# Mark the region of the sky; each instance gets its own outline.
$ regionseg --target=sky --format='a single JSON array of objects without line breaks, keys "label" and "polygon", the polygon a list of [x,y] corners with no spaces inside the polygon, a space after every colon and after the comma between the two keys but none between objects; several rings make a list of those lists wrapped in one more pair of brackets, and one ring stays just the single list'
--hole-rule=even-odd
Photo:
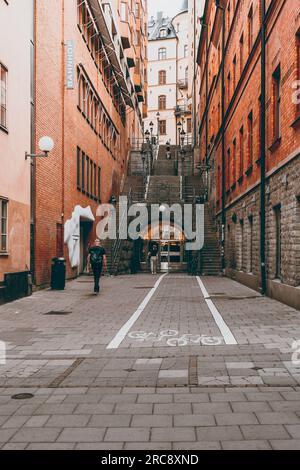
[{"label": "sky", "polygon": [[149,19],[152,16],[156,16],[158,10],[159,11],[163,11],[165,17],[166,16],[172,17],[174,16],[178,13],[183,2],[183,0],[148,0]]}]

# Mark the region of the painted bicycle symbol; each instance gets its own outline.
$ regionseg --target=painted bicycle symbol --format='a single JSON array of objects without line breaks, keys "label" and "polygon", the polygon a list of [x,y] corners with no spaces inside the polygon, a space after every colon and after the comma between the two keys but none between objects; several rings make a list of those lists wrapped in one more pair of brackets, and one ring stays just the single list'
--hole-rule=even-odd
[{"label": "painted bicycle symbol", "polygon": [[152,332],[137,331],[129,333],[128,337],[137,341],[142,342],[150,341],[157,342],[161,342],[164,340],[166,340],[167,345],[171,347],[178,347],[187,346],[188,344],[192,344],[206,346],[217,346],[223,344],[223,341],[221,337],[211,337],[207,335],[203,335],[185,334],[180,336],[178,331],[174,330],[163,330],[157,335]]}]

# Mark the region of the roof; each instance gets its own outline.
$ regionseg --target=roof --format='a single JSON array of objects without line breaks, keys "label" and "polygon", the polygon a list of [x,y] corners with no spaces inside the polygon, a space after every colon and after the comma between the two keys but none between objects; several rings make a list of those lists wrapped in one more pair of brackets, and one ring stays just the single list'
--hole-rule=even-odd
[{"label": "roof", "polygon": [[[156,19],[152,18],[151,19],[148,26],[149,36],[149,40],[158,40],[177,38],[176,33],[174,27],[170,18],[164,18],[162,12],[158,13],[158,14]],[[162,37],[160,36],[160,32],[163,28],[167,31],[166,36]]]}]

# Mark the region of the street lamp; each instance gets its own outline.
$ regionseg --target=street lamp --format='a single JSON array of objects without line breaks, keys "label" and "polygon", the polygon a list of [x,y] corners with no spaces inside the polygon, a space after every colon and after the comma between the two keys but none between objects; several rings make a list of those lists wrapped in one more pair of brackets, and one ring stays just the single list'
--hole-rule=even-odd
[{"label": "street lamp", "polygon": [[186,133],[183,128],[181,132],[180,131],[181,139],[181,145],[183,149],[184,145]]},{"label": "street lamp", "polygon": [[156,115],[157,119],[157,144],[159,144],[159,124],[160,114],[158,111]]},{"label": "street lamp", "polygon": [[39,145],[38,143],[39,148],[42,153],[38,154],[30,154],[27,152],[25,152],[25,161],[29,158],[37,158],[48,157],[49,152],[51,152],[54,148],[54,144],[53,139],[47,136],[43,136],[39,141]]},{"label": "street lamp", "polygon": [[150,130],[151,134],[151,143],[153,138],[154,123],[151,121],[149,125]]},{"label": "street lamp", "polygon": [[148,129],[145,133],[147,145],[148,144],[150,143],[150,133]]}]

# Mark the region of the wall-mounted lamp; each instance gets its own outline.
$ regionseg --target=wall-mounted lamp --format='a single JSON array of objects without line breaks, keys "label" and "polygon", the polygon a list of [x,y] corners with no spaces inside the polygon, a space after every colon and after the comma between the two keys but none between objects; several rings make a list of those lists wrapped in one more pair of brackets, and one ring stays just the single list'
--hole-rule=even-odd
[{"label": "wall-mounted lamp", "polygon": [[51,152],[54,148],[54,142],[51,137],[45,136],[39,140],[39,145],[38,143],[39,148],[42,153],[40,154],[30,154],[26,152],[25,155],[25,161],[29,158],[37,158],[48,157],[49,152]]}]

